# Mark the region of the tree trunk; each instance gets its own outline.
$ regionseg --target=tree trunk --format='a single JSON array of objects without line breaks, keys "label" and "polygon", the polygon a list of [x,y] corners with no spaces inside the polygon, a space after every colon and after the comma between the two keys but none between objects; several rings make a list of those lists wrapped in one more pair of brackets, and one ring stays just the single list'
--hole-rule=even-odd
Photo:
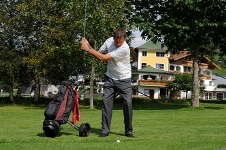
[{"label": "tree trunk", "polygon": [[22,85],[18,86],[17,95],[19,97],[21,97],[22,86],[20,86]]},{"label": "tree trunk", "polygon": [[[94,87],[93,84],[94,82],[95,68],[92,62],[91,76],[90,81],[90,109],[93,109],[94,106],[93,101],[93,91]],[[94,42],[94,49],[98,49],[96,47],[96,39]]]},{"label": "tree trunk", "polygon": [[93,88],[94,77],[95,69],[92,63],[91,77],[90,80],[90,109],[93,109],[93,92],[94,86]]},{"label": "tree trunk", "polygon": [[36,85],[36,88],[34,92],[34,101],[38,101],[40,94],[40,84],[38,82]]},{"label": "tree trunk", "polygon": [[13,71],[11,63],[9,68],[10,70],[10,78],[9,83],[10,81],[9,89],[10,87],[9,92],[9,97],[11,102],[15,101],[14,100],[13,94],[14,82],[14,77],[12,69]]},{"label": "tree trunk", "polygon": [[[40,79],[38,75],[36,75],[35,78],[35,84],[34,97],[34,101],[38,101],[40,94]],[[38,73],[37,72],[37,74],[38,74]]]},{"label": "tree trunk", "polygon": [[199,94],[200,90],[199,77],[199,49],[195,49],[194,53],[193,66],[193,81],[192,92],[191,103],[192,107],[199,107]]},{"label": "tree trunk", "polygon": [[13,102],[14,101],[13,94],[13,85],[10,86],[9,95],[10,101]]}]

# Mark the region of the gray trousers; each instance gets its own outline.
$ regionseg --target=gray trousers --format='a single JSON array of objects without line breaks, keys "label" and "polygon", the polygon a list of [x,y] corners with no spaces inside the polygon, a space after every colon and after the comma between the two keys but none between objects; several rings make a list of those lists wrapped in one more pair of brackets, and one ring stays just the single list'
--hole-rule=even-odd
[{"label": "gray trousers", "polygon": [[102,115],[102,133],[106,134],[110,132],[111,123],[112,115],[113,104],[113,100],[117,93],[121,95],[123,99],[123,110],[124,120],[125,130],[125,134],[130,134],[133,132],[132,121],[133,112],[132,109],[132,95],[131,80],[130,78],[121,80],[114,80],[110,78],[107,76],[105,76],[105,82],[103,86],[104,93],[103,96]]}]

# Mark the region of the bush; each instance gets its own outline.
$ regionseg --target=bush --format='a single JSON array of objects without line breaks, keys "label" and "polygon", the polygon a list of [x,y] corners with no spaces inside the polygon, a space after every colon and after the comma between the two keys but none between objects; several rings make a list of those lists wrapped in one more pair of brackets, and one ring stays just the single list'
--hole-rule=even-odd
[{"label": "bush", "polygon": [[226,88],[226,85],[224,84],[219,84],[218,83],[217,88]]},{"label": "bush", "polygon": [[[38,101],[34,101],[34,98],[32,97],[26,97],[16,96],[15,95],[13,103],[12,101],[10,101],[9,97],[0,97],[0,104],[3,105],[17,104],[18,105],[27,105],[25,106],[31,105],[40,106],[44,107],[54,99],[52,98],[40,97]],[[151,99],[144,97],[140,98],[133,98],[133,103],[157,103],[161,104],[168,103],[181,104],[185,104],[191,101],[189,100],[191,99],[175,99],[171,98],[159,99]],[[84,105],[87,106],[90,104],[90,100],[87,98],[83,99],[85,100],[80,100],[79,103],[80,105]],[[102,98],[94,98],[93,102],[95,106],[96,105],[101,105],[102,103]],[[114,103],[122,103],[123,99],[120,97],[114,99]]]},{"label": "bush", "polygon": [[38,101],[34,101],[34,98],[32,97],[28,97],[16,96],[14,97],[14,101],[10,101],[10,99],[7,95],[7,97],[0,97],[0,104],[3,105],[10,105],[14,104],[19,105],[23,105],[27,106],[30,105],[34,105],[41,106],[46,105],[54,99],[50,98],[40,97]]}]

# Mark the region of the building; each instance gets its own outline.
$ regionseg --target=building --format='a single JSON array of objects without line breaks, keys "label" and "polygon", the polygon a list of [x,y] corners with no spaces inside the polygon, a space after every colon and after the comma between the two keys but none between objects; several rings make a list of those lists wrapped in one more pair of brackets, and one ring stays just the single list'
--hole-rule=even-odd
[{"label": "building", "polygon": [[135,80],[136,85],[135,87],[134,81],[133,83],[132,81],[133,86],[131,87],[133,87],[134,95],[136,94],[140,97],[142,96],[146,96],[152,99],[167,98],[169,97],[169,92],[167,88],[166,87],[167,81],[168,81],[172,80],[173,74],[170,72],[159,69],[155,69],[149,65],[147,66],[137,70],[138,71],[133,73],[133,78],[136,74],[136,76],[138,80],[136,82]]},{"label": "building", "polygon": [[145,43],[137,48],[133,49],[132,53],[132,57],[131,61],[132,65],[132,80],[133,94],[140,97],[145,96],[155,99],[166,97],[169,97],[169,92],[166,86],[167,81],[172,80],[173,75],[174,74],[168,71],[169,65],[169,60],[168,62],[169,54],[166,54],[166,48],[162,47],[161,43],[157,43],[155,44],[151,41],[150,40]]},{"label": "building", "polygon": [[[209,99],[212,97],[204,96],[209,94],[209,90],[213,90],[216,86],[214,86],[214,82],[212,72],[213,69],[220,69],[220,67],[218,66],[205,56],[203,56],[200,58],[199,69],[200,85],[205,87],[204,92],[205,93],[200,93],[200,99]],[[170,54],[169,61],[170,65],[169,67],[169,71],[175,73],[173,74],[181,73],[185,73],[192,74],[192,69],[193,63],[190,51],[184,50],[186,51],[181,51],[180,53],[174,54]],[[181,92],[180,98],[184,98],[186,97],[186,93],[185,92]],[[187,94],[188,98],[192,97],[191,96],[191,94],[190,90]]]},{"label": "building", "polygon": [[[166,87],[167,81],[173,80],[173,75],[180,73],[185,73],[192,74],[192,69],[193,63],[190,51],[186,50],[180,52],[176,54],[172,54],[168,52],[166,48],[162,47],[161,43],[154,43],[150,40],[145,43],[137,48],[133,49],[132,53],[132,57],[131,61],[133,70],[133,81],[132,85],[134,92],[137,91],[137,96],[147,96],[151,98],[156,99],[164,97],[169,97],[170,92]],[[226,99],[226,92],[222,89],[218,89],[214,83],[212,72],[213,69],[220,69],[220,67],[218,66],[205,56],[200,58],[199,71],[200,85],[205,87],[204,93],[200,93],[200,99]],[[181,91],[178,97],[182,98],[186,98],[186,93]],[[190,90],[187,94],[187,97],[190,98],[191,96]]]}]

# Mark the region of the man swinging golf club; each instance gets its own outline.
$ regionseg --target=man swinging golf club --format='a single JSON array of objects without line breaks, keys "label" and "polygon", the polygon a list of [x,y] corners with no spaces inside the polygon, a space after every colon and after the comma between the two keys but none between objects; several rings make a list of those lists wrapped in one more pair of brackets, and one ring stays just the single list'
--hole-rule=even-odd
[{"label": "man swinging golf club", "polygon": [[99,51],[94,50],[89,44],[86,38],[82,38],[81,43],[81,49],[89,53],[101,61],[108,61],[106,76],[105,74],[105,82],[103,87],[104,91],[103,97],[102,114],[102,131],[99,137],[105,137],[109,135],[110,131],[112,114],[113,104],[113,99],[117,92],[122,96],[123,100],[123,110],[125,129],[125,136],[130,137],[134,137],[132,133],[133,132],[132,121],[133,112],[132,109],[132,99],[131,76],[130,53],[130,49],[128,45],[125,40],[126,38],[126,33],[124,29],[121,28],[116,30],[111,38],[107,39],[104,43],[100,48]]}]

